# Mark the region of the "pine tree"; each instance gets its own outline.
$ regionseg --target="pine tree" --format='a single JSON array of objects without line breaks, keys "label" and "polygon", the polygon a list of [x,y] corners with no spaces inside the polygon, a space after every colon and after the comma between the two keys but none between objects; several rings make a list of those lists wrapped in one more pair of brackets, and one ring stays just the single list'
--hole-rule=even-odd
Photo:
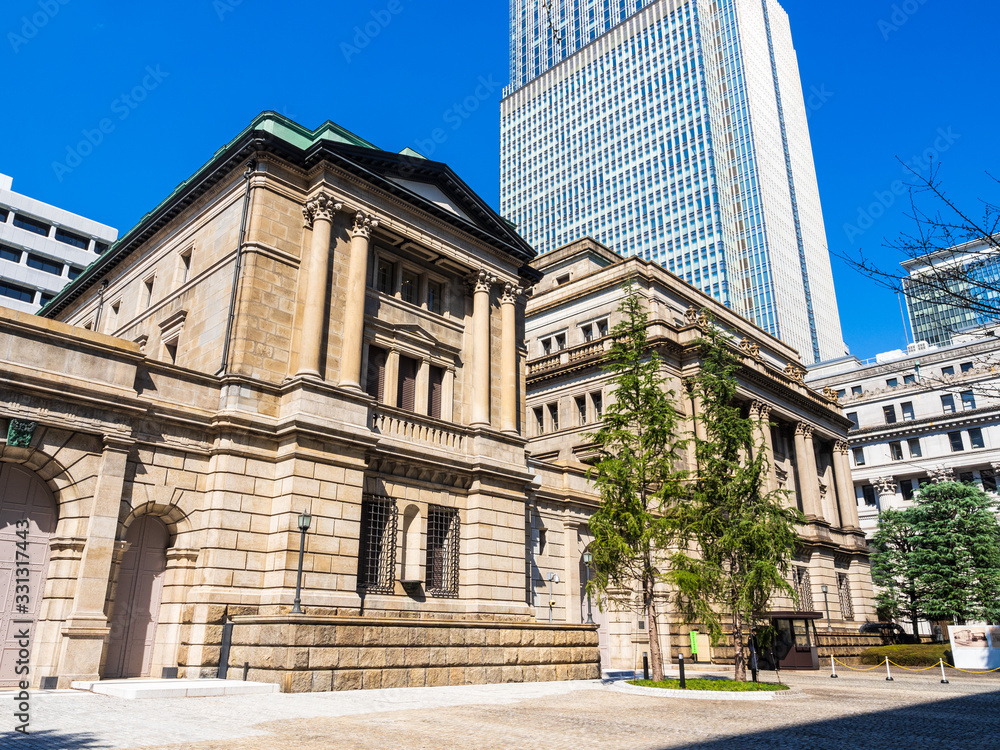
[{"label": "pine tree", "polygon": [[723,619],[729,617],[735,649],[735,679],[745,680],[748,660],[747,639],[752,628],[765,619],[771,598],[778,591],[794,597],[794,591],[786,579],[796,546],[796,525],[804,520],[797,509],[787,507],[785,491],[767,491],[766,478],[769,467],[764,440],[754,420],[744,415],[737,401],[736,362],[719,330],[711,323],[702,342],[701,372],[693,379],[693,390],[702,403],[698,420],[705,438],[693,437],[697,467],[689,502],[683,505],[682,537],[692,549],[674,553],[671,579],[677,586],[676,602],[688,623],[703,622],[715,642],[723,636]]},{"label": "pine tree", "polygon": [[[602,503],[590,520],[594,574],[587,589],[602,599],[639,612],[648,622],[652,679],[663,680],[663,660],[659,642],[659,622],[654,599],[655,586],[666,577],[661,567],[675,536],[673,510],[682,490],[683,471],[679,471],[678,414],[674,405],[675,393],[667,387],[660,356],[647,345],[647,317],[641,297],[635,287],[629,287],[619,309],[623,319],[613,330],[614,342],[606,357],[605,368],[612,376],[613,398],[603,414],[603,427],[593,436],[600,454],[590,476],[600,492]],[[638,601],[630,594],[639,585]]]},{"label": "pine tree", "polygon": [[903,510],[887,509],[879,516],[878,527],[872,539],[870,562],[873,582],[880,591],[875,598],[880,617],[891,620],[911,619],[914,636],[918,635],[918,618],[925,615],[921,608],[922,598],[914,565],[914,555],[917,546],[918,534],[914,524],[913,507]]}]

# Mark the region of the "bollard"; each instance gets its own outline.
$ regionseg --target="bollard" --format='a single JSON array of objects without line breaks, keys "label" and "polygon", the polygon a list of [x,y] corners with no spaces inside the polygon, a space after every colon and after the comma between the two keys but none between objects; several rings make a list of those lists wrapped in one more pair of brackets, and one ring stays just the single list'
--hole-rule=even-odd
[{"label": "bollard", "polygon": [[838,678],[838,676],[836,672],[835,664],[835,660],[833,656],[831,656],[831,663],[832,671],[831,678]]},{"label": "bollard", "polygon": [[892,676],[891,675],[891,671],[890,669],[888,657],[886,657],[885,660],[885,665],[887,670],[887,674],[886,681],[894,681]]},{"label": "bollard", "polygon": [[939,660],[941,671],[941,684],[950,684],[946,676],[944,668],[943,658]]},{"label": "bollard", "polygon": [[648,656],[647,652],[643,652],[643,658],[642,656],[643,666],[643,672],[644,680],[649,680],[649,667]]},{"label": "bollard", "polygon": [[686,689],[686,685],[684,663],[684,655],[681,653],[678,658],[679,658],[679,685],[680,689]]},{"label": "bollard", "polygon": [[249,669],[249,662],[245,662],[243,666],[243,673],[242,677],[243,681],[247,681]]}]

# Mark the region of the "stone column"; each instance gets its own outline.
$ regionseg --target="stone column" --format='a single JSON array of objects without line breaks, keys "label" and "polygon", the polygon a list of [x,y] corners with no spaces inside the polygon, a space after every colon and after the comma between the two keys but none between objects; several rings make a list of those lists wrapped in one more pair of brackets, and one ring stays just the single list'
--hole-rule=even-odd
[{"label": "stone column", "polygon": [[421,415],[428,415],[429,411],[429,385],[430,363],[426,358],[419,361],[416,377],[414,400],[414,413]]},{"label": "stone column", "polygon": [[454,394],[455,372],[454,367],[448,367],[445,371],[443,380],[442,389],[441,420],[450,422],[454,422]]},{"label": "stone column", "polygon": [[844,528],[860,529],[856,494],[852,477],[849,458],[850,446],[846,440],[839,440],[835,443],[834,452],[834,470],[841,521]]},{"label": "stone column", "polygon": [[896,483],[893,476],[879,477],[869,481],[876,489],[878,495],[879,513],[887,507],[891,507],[884,504],[884,499],[895,497],[896,491]]},{"label": "stone column", "polygon": [[58,687],[67,688],[72,680],[98,680],[104,641],[110,630],[104,610],[112,569],[127,459],[134,441],[123,438],[106,436],[100,470],[94,492],[93,504],[87,529],[86,545],[79,566],[71,613],[62,631],[63,636],[58,669]]},{"label": "stone column", "polygon": [[386,406],[398,407],[397,401],[399,382],[399,351],[393,348],[389,352],[386,359],[385,370],[383,380],[384,395],[383,402]]},{"label": "stone column", "polygon": [[352,232],[345,306],[345,316],[341,365],[340,386],[360,390],[361,367],[364,325],[364,316],[368,259],[371,233],[380,224],[372,215],[359,211],[356,215]]},{"label": "stone column", "polygon": [[795,434],[796,464],[796,471],[803,504],[803,513],[808,517],[823,520],[819,494],[818,477],[812,435],[813,429],[810,425],[803,423],[797,423]]},{"label": "stone column", "polygon": [[506,283],[501,300],[502,326],[501,371],[501,430],[506,433],[517,434],[518,428],[517,412],[518,408],[518,378],[517,325],[516,305],[523,292],[522,288],[516,284]]},{"label": "stone column", "polygon": [[767,465],[765,472],[765,487],[768,492],[775,491],[778,487],[775,470],[775,463],[772,438],[769,418],[771,409],[769,405],[760,401],[754,401],[751,406],[750,415],[756,424],[759,435],[759,440],[763,443]]},{"label": "stone column", "polygon": [[490,296],[492,285],[496,280],[483,269],[470,279],[473,288],[474,298],[473,320],[472,393],[472,416],[470,426],[481,427],[489,427],[491,423],[490,404],[490,375],[491,353]]},{"label": "stone column", "polygon": [[313,200],[309,201],[303,209],[306,226],[312,229],[312,234],[308,262],[300,267],[307,275],[301,338],[301,349],[297,375],[302,375],[323,378],[320,370],[324,345],[324,328],[327,316],[327,299],[331,230],[333,215],[342,208],[342,204],[335,202],[329,194],[321,193]]}]

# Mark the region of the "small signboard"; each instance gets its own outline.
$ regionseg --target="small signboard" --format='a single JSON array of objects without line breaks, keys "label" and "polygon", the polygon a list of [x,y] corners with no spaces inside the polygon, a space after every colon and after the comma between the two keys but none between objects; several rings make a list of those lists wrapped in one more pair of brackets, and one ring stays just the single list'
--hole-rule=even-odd
[{"label": "small signboard", "polygon": [[1000,626],[988,625],[949,625],[949,634],[955,666],[962,669],[991,669],[1000,668]]}]

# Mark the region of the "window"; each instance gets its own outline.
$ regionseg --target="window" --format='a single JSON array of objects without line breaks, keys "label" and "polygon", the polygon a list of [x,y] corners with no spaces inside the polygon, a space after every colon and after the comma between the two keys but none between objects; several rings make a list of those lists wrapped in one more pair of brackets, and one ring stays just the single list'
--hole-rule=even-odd
[{"label": "window", "polygon": [[904,479],[900,481],[900,488],[904,501],[909,501],[913,499],[914,493],[914,480],[910,479]]},{"label": "window", "polygon": [[990,492],[997,492],[997,483],[994,469],[982,469],[980,472],[980,477],[982,484],[984,490]]},{"label": "window", "polygon": [[865,462],[864,449],[861,447],[857,447],[853,449],[853,454],[856,466],[864,466]]},{"label": "window", "polygon": [[912,421],[914,418],[914,411],[912,402],[905,402],[901,404],[901,408],[902,416],[904,421]]},{"label": "window", "polygon": [[915,374],[906,374],[903,379],[904,385],[911,385],[916,383],[916,378]]},{"label": "window", "polygon": [[142,309],[146,309],[151,305],[155,280],[155,276],[152,276],[143,281],[142,298]]},{"label": "window", "polygon": [[852,394],[852,395],[859,396],[863,394],[863,390],[861,386],[859,385],[857,386],[852,386],[851,390]]},{"label": "window", "polygon": [[964,411],[972,410],[976,408],[976,400],[973,391],[966,391],[961,393],[962,406]]},{"label": "window", "polygon": [[459,512],[455,509],[431,505],[428,510],[426,570],[426,590],[429,595],[439,597],[452,597],[458,595],[459,539]]},{"label": "window", "polygon": [[836,392],[838,399],[844,399],[846,396],[846,389],[838,389]]},{"label": "window", "polygon": [[39,294],[39,304],[44,307],[46,305],[54,298],[54,294],[48,293],[43,292]]},{"label": "window", "polygon": [[45,223],[20,214],[15,214],[13,222],[14,226],[35,234],[42,236],[48,236],[49,230],[49,225]]},{"label": "window", "polygon": [[443,304],[443,286],[441,283],[429,281],[427,291],[427,309],[431,312],[438,314],[442,314]]},{"label": "window", "polygon": [[32,268],[57,276],[61,276],[64,268],[63,264],[35,254],[28,253],[27,265]]},{"label": "window", "polygon": [[95,242],[95,250],[98,254],[102,254],[108,250],[110,246],[106,243],[100,242]]},{"label": "window", "polygon": [[0,245],[0,259],[15,263],[19,263],[23,254],[20,250],[4,245]]},{"label": "window", "polygon": [[600,337],[604,337],[608,335],[609,331],[609,323],[608,319],[601,319],[595,323],[597,331],[597,335]]},{"label": "window", "polygon": [[838,573],[838,590],[840,601],[841,614],[844,620],[849,621],[854,621],[854,612],[851,592],[849,579],[847,574]]},{"label": "window", "polygon": [[87,250],[89,245],[89,239],[63,229],[57,226],[53,237],[58,241],[82,250]]},{"label": "window", "polygon": [[964,450],[962,435],[960,431],[948,432],[952,452],[959,452]]},{"label": "window", "polygon": [[918,458],[922,456],[922,452],[919,439],[917,438],[907,439],[908,450],[911,458]]},{"label": "window", "polygon": [[393,499],[368,496],[362,499],[357,589],[369,593],[392,593],[394,589],[394,580],[396,537],[398,522],[398,512],[396,503]]},{"label": "window", "polygon": [[587,417],[587,409],[586,398],[582,396],[576,396],[575,401],[578,414],[579,422],[581,426],[588,424]]},{"label": "window", "polygon": [[952,394],[945,394],[941,396],[942,409],[944,413],[955,413],[955,406],[954,399]]},{"label": "window", "polygon": [[964,484],[971,485],[975,483],[974,472],[959,472],[959,482]]},{"label": "window", "polygon": [[563,351],[566,347],[566,333],[555,334],[554,340],[555,346],[556,351]]},{"label": "window", "polygon": [[961,363],[960,368],[962,373],[967,373],[973,370],[973,362],[964,362],[966,363]]},{"label": "window", "polygon": [[566,284],[570,281],[570,274],[566,274],[556,278],[556,285],[559,286]]},{"label": "window", "polygon": [[69,266],[68,273],[68,278],[71,280],[75,280],[82,273],[84,269],[79,268],[75,266]]},{"label": "window", "polygon": [[559,431],[559,411],[558,404],[549,404],[547,407],[552,431]]},{"label": "window", "polygon": [[887,406],[883,407],[883,411],[886,424],[896,423],[896,417],[895,408],[892,404]]},{"label": "window", "polygon": [[384,403],[385,399],[384,389],[385,385],[385,370],[387,359],[387,353],[385,349],[373,345],[369,346],[366,387],[366,392],[380,403]]},{"label": "window", "polygon": [[377,263],[376,276],[376,287],[378,291],[387,294],[393,294],[394,276],[394,265],[387,260],[380,258]]},{"label": "window", "polygon": [[544,355],[549,355],[552,351],[552,343],[553,343],[551,338],[547,338],[545,339],[540,339],[540,341]]},{"label": "window", "polygon": [[541,435],[545,433],[544,416],[544,411],[542,407],[537,407],[533,409],[535,421],[536,435]]},{"label": "window", "polygon": [[972,449],[980,449],[985,447],[983,434],[981,428],[972,428],[968,430],[970,444]]},{"label": "window", "polygon": [[404,269],[401,274],[401,299],[410,304],[416,304],[418,299],[419,277],[413,272]]},{"label": "window", "polygon": [[34,302],[35,291],[6,281],[0,281],[0,295],[12,299],[23,302],[30,303]]},{"label": "window", "polygon": [[416,380],[419,362],[415,359],[405,356],[398,356],[398,376],[397,399],[396,404],[399,409],[411,412],[415,411],[416,385]]},{"label": "window", "polygon": [[953,376],[955,373],[954,366],[947,366],[942,368],[941,372],[942,376]]},{"label": "window", "polygon": [[591,394],[591,401],[594,409],[595,421],[601,421],[603,417],[603,397],[602,392],[598,391]]},{"label": "window", "polygon": [[813,602],[809,572],[805,567],[793,566],[792,570],[793,574],[793,585],[798,601],[799,611],[811,611],[813,608]]},{"label": "window", "polygon": [[165,361],[171,364],[176,364],[177,360],[178,340],[176,339],[170,342],[164,342],[163,346],[164,352],[164,361]]},{"label": "window", "polygon": [[887,379],[886,384],[887,382],[887,387],[892,388],[893,388],[897,387],[898,383],[898,382],[897,378],[889,378],[891,379]]},{"label": "window", "polygon": [[119,316],[122,303],[120,299],[114,302],[110,307],[110,313],[108,323],[108,332],[114,332],[119,326]]},{"label": "window", "polygon": [[9,217],[9,213],[7,210],[0,208],[0,223],[5,223]]},{"label": "window", "polygon": [[179,255],[179,260],[180,264],[179,269],[179,284],[183,284],[187,282],[190,274],[192,254],[192,250],[189,249]]},{"label": "window", "polygon": [[874,486],[867,484],[862,486],[862,491],[864,502],[867,507],[877,507],[878,504],[876,491]]},{"label": "window", "polygon": [[852,423],[854,429],[859,429],[858,415],[855,411],[851,413],[847,413],[846,416]]},{"label": "window", "polygon": [[893,441],[889,443],[890,455],[892,460],[897,461],[903,460],[903,454],[902,450],[901,443],[897,441]]},{"label": "window", "polygon": [[428,402],[428,415],[433,418],[442,419],[442,404],[444,375],[445,371],[444,368],[432,365],[429,369]]}]

